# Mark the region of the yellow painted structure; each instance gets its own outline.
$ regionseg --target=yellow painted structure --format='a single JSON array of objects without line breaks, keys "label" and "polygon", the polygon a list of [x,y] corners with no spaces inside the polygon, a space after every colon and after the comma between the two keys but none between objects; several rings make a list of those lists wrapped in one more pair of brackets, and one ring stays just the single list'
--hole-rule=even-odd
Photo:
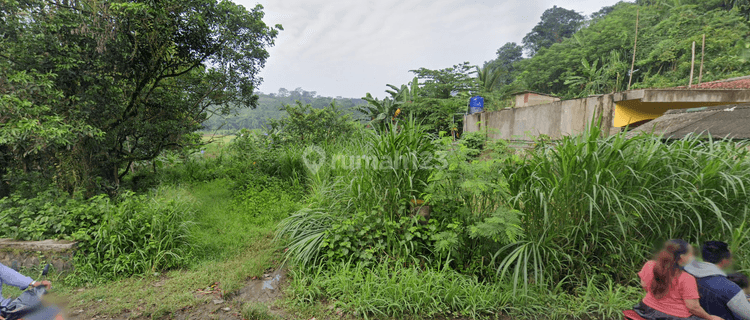
[{"label": "yellow painted structure", "polygon": [[643,102],[640,99],[626,100],[615,102],[614,120],[613,127],[625,127],[631,124],[646,120],[651,120],[661,116],[667,111],[671,109],[685,109],[709,106],[727,105],[739,103],[734,101],[711,102]]}]

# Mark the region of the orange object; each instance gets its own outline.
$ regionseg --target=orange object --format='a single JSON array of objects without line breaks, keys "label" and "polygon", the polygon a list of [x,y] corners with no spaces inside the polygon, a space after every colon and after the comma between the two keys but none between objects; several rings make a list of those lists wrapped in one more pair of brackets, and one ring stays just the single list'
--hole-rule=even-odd
[{"label": "orange object", "polygon": [[646,320],[637,314],[635,311],[631,310],[626,310],[622,312],[626,320]]}]

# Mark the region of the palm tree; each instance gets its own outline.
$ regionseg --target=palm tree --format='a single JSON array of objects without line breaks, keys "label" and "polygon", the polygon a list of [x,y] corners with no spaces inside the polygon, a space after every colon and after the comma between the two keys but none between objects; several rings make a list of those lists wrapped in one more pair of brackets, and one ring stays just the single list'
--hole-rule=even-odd
[{"label": "palm tree", "polygon": [[476,66],[477,79],[480,85],[480,90],[487,92],[491,92],[495,89],[501,75],[503,71],[499,68],[488,65],[482,68]]}]

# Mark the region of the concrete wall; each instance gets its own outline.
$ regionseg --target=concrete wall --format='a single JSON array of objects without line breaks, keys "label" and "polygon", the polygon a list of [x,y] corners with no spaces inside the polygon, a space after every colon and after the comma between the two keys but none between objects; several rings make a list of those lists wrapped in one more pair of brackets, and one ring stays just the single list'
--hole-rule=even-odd
[{"label": "concrete wall", "polygon": [[548,136],[552,139],[559,139],[563,136],[579,134],[584,131],[592,119],[602,116],[602,123],[607,133],[616,131],[616,128],[612,128],[615,106],[613,95],[603,95],[581,99],[561,101],[523,108],[514,108],[491,112],[485,112],[464,116],[464,132],[471,132],[485,130],[491,139],[517,140],[530,141],[534,138],[543,134]]},{"label": "concrete wall", "polygon": [[559,98],[545,95],[538,94],[530,92],[526,92],[516,95],[515,100],[515,107],[525,107],[537,105],[545,104],[561,100]]},{"label": "concrete wall", "polygon": [[[508,109],[492,112],[486,112],[465,116],[464,121],[464,132],[473,132],[484,129],[490,138],[497,139],[530,141],[534,137],[544,134],[553,139],[559,139],[563,136],[579,134],[584,131],[591,121],[600,118],[605,134],[610,134],[621,131],[621,127],[646,119],[652,119],[660,116],[667,110],[750,102],[750,90],[729,89],[711,90],[659,89],[640,89],[572,100],[560,101],[528,107]],[[518,107],[518,99],[524,100],[524,95],[552,98],[532,93],[524,93],[516,96]]]}]

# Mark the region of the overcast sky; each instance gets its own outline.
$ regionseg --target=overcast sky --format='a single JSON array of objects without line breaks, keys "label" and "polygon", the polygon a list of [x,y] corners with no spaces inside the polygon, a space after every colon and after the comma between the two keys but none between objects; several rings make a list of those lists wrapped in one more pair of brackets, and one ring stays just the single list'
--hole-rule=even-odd
[{"label": "overcast sky", "polygon": [[274,47],[270,48],[270,57],[261,75],[265,79],[259,90],[266,93],[277,92],[280,87],[292,90],[298,87],[326,96],[363,97],[368,91],[377,97],[385,97],[386,84],[402,85],[414,77],[409,71],[417,68],[441,69],[466,61],[478,65],[494,58],[496,50],[507,42],[518,42],[537,24],[543,11],[555,5],[589,15],[604,6],[615,4],[617,0],[507,0],[485,1],[451,0],[233,0],[250,9],[260,2],[265,8],[266,16],[264,20],[268,25],[282,24],[284,28],[279,34]]}]

